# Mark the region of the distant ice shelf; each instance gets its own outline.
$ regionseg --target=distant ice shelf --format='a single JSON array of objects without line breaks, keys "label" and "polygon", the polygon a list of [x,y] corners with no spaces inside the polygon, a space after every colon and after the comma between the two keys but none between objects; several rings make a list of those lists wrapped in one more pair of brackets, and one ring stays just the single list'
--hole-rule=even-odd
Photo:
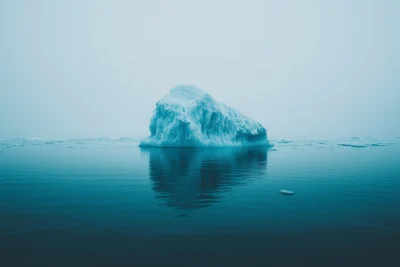
[{"label": "distant ice shelf", "polygon": [[236,146],[270,146],[267,136],[267,130],[259,123],[249,118],[241,113],[237,110],[215,100],[208,94],[196,87],[192,86],[178,86],[173,89],[156,103],[156,108],[150,122],[150,136],[141,142],[139,146],[166,147],[213,147]]}]

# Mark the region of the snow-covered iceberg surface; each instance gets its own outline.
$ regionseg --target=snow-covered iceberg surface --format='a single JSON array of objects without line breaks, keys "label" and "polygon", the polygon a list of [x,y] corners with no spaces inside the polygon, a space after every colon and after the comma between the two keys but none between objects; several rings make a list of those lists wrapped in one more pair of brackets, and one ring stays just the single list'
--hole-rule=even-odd
[{"label": "snow-covered iceberg surface", "polygon": [[147,139],[142,141],[139,146],[172,147],[210,147],[233,146],[269,146],[266,129],[260,124],[242,114],[238,111],[222,103],[216,101],[208,94],[193,86],[179,86],[174,88],[160,100],[156,103],[156,108],[150,122],[150,130],[151,134]]}]

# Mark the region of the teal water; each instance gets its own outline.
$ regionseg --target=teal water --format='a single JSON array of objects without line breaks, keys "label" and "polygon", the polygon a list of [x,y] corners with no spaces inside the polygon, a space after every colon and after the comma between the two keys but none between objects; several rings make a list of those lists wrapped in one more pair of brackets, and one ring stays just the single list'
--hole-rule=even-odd
[{"label": "teal water", "polygon": [[[136,141],[102,139],[82,140],[34,141],[16,139],[0,141],[0,266],[294,266],[381,266],[385,264],[395,265],[400,247],[400,142],[351,146],[335,141],[275,142],[275,149],[255,148],[171,149],[139,148]],[[294,190],[294,196],[279,195],[281,189]]]}]

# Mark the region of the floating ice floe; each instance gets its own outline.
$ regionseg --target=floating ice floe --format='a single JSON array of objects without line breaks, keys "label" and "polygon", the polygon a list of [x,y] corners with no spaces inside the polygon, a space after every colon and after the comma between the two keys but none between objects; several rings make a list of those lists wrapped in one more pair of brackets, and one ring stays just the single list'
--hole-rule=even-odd
[{"label": "floating ice floe", "polygon": [[30,143],[32,145],[43,145],[44,143],[44,141],[40,140],[31,140]]},{"label": "floating ice floe", "polygon": [[293,191],[285,190],[280,190],[280,193],[283,195],[292,195],[295,193]]},{"label": "floating ice floe", "polygon": [[363,148],[368,146],[364,144],[354,143],[340,143],[336,145],[338,145],[339,146],[348,147],[359,148]]},{"label": "floating ice floe", "polygon": [[122,137],[117,140],[121,141],[132,141],[135,139],[128,137]]},{"label": "floating ice floe", "polygon": [[381,146],[385,146],[388,144],[384,143],[371,143],[370,146],[375,146],[373,147]]},{"label": "floating ice floe", "polygon": [[388,144],[389,143],[377,142],[373,142],[367,141],[369,142],[347,142],[339,143],[336,145],[346,147],[361,148],[370,147],[368,146],[374,147],[387,146]]},{"label": "floating ice floe", "polygon": [[46,144],[53,144],[56,142],[52,140],[47,140],[43,143]]},{"label": "floating ice floe", "polygon": [[285,144],[291,143],[293,142],[288,140],[282,139],[278,141],[278,143]]},{"label": "floating ice floe", "polygon": [[2,140],[2,144],[6,146],[7,148],[16,147],[24,146],[24,144],[28,141],[24,138],[12,138],[8,139]]}]

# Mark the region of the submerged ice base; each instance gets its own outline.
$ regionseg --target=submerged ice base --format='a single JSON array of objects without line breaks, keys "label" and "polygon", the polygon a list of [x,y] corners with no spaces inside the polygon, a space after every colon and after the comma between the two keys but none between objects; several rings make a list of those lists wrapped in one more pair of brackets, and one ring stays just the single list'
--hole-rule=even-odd
[{"label": "submerged ice base", "polygon": [[259,123],[245,116],[238,111],[221,103],[214,100],[210,95],[195,87],[191,86],[179,86],[174,88],[156,104],[156,108],[150,122],[150,129],[151,135],[146,139],[141,142],[139,146],[168,147],[213,147],[236,146],[269,146],[266,129]]}]

